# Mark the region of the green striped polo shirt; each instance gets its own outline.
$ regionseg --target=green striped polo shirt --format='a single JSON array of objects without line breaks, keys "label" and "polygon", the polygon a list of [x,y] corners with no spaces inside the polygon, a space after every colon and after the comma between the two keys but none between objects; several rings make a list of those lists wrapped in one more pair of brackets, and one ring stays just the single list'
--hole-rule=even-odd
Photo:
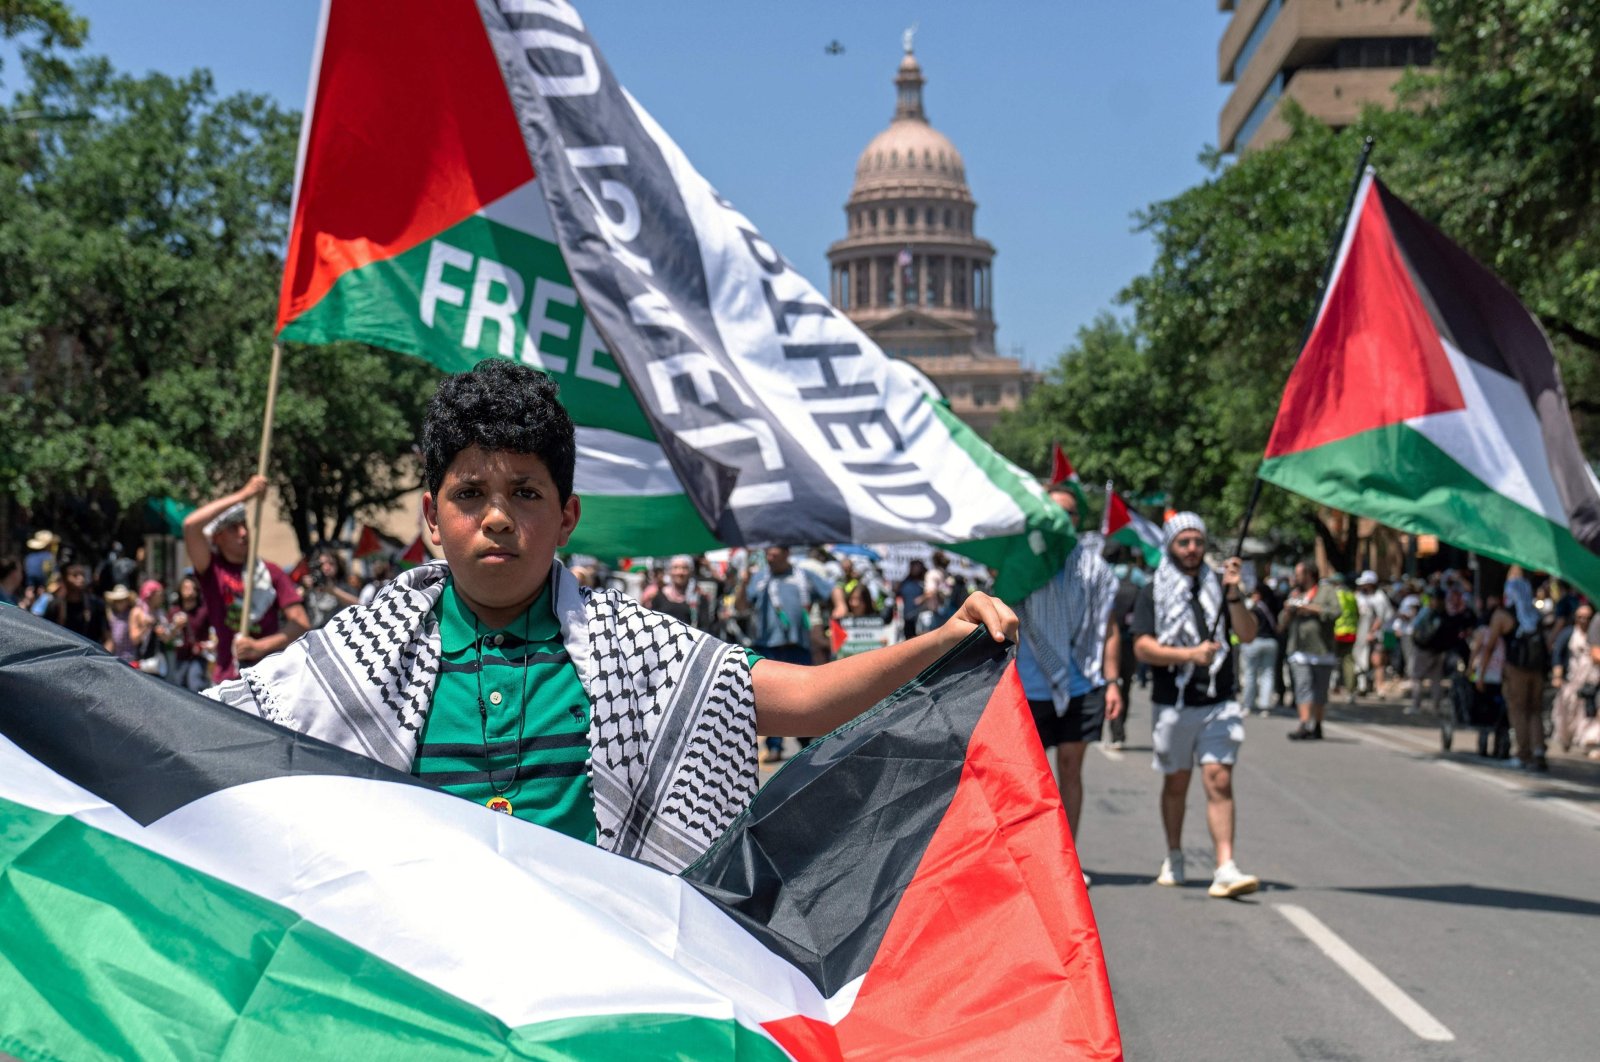
[{"label": "green striped polo shirt", "polygon": [[411,773],[449,792],[592,843],[596,835],[595,811],[588,773],[590,703],[567,653],[553,609],[549,585],[519,618],[501,628],[484,628],[457,593],[453,579],[449,580],[434,612],[440,623],[441,657],[439,676]]}]

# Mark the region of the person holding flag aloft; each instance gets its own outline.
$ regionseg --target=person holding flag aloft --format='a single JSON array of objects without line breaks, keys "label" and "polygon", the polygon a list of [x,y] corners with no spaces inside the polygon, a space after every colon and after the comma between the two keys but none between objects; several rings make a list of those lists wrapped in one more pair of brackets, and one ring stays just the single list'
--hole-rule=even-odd
[{"label": "person holding flag aloft", "polygon": [[1231,777],[1244,736],[1243,710],[1235,697],[1235,671],[1228,663],[1230,634],[1243,644],[1254,640],[1257,624],[1240,590],[1242,561],[1230,557],[1220,577],[1204,561],[1208,530],[1197,513],[1177,512],[1164,523],[1166,552],[1153,580],[1140,591],[1131,628],[1136,656],[1152,668],[1154,768],[1164,775],[1160,802],[1168,850],[1156,882],[1174,887],[1185,883],[1182,831],[1188,786],[1196,758],[1200,762],[1217,865],[1209,895],[1228,899],[1256,891],[1260,880],[1239,870],[1233,856],[1235,818]]}]

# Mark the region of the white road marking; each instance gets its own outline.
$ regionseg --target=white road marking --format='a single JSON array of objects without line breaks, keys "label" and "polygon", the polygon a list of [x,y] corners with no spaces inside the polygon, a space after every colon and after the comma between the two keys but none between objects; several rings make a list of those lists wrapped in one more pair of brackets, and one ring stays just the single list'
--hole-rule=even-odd
[{"label": "white road marking", "polygon": [[[1552,795],[1503,775],[1495,769],[1478,767],[1445,759],[1438,753],[1436,742],[1420,745],[1395,739],[1374,726],[1363,724],[1341,723],[1330,727],[1351,731],[1362,741],[1410,756],[1432,755],[1427,762],[1434,766],[1503,790],[1532,797],[1536,805],[1565,815],[1590,827],[1600,821],[1600,810]],[[1583,786],[1551,778],[1543,778],[1536,783],[1539,788],[1588,796],[1591,790]]]},{"label": "white road marking", "polygon": [[1301,906],[1287,904],[1274,904],[1275,908],[1296,928],[1418,1037],[1428,1041],[1445,1042],[1456,1040],[1453,1033],[1313,914]]}]

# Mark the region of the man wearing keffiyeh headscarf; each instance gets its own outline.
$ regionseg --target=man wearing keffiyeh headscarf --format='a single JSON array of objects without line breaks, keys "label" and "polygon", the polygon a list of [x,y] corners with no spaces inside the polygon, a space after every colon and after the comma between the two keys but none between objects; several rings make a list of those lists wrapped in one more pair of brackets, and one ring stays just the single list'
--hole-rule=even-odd
[{"label": "man wearing keffiyeh headscarf", "polygon": [[1199,759],[1207,801],[1207,819],[1214,843],[1217,867],[1208,895],[1228,899],[1256,891],[1259,879],[1239,871],[1233,857],[1234,813],[1231,774],[1243,737],[1243,710],[1236,699],[1234,670],[1227,665],[1230,632],[1242,644],[1254,640],[1257,625],[1240,591],[1241,559],[1230,558],[1220,576],[1205,563],[1206,526],[1195,512],[1179,512],[1164,524],[1165,553],[1153,580],[1139,593],[1130,632],[1137,658],[1152,668],[1154,768],[1164,773],[1160,808],[1169,851],[1156,881],[1162,885],[1185,884],[1181,838],[1188,786],[1195,760]]}]

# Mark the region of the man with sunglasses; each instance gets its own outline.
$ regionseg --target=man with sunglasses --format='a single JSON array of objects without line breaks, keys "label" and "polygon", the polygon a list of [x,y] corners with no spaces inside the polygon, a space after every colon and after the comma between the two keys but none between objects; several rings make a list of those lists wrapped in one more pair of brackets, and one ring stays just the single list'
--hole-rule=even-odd
[{"label": "man with sunglasses", "polygon": [[1188,785],[1197,758],[1207,798],[1207,820],[1214,843],[1217,866],[1208,894],[1215,898],[1232,898],[1256,891],[1259,879],[1240,871],[1233,858],[1234,810],[1231,775],[1244,734],[1243,710],[1236,698],[1234,669],[1228,660],[1230,633],[1242,644],[1254,639],[1257,624],[1240,590],[1241,559],[1229,558],[1220,576],[1204,562],[1207,534],[1204,522],[1193,512],[1179,512],[1164,523],[1165,554],[1154,578],[1141,590],[1130,631],[1137,658],[1152,668],[1154,768],[1164,774],[1160,803],[1168,850],[1156,883],[1175,887],[1186,884],[1181,840]]}]

